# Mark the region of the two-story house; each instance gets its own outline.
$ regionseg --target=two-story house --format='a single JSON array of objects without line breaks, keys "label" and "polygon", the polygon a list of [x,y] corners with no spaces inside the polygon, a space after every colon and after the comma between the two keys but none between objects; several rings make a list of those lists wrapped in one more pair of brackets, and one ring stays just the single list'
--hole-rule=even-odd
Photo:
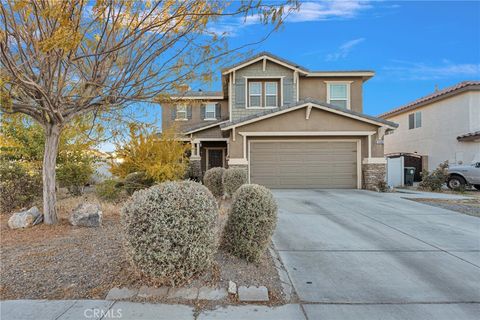
[{"label": "two-story house", "polygon": [[480,81],[465,81],[430,94],[405,105],[394,109],[379,116],[386,120],[393,121],[399,124],[399,128],[385,136],[385,155],[400,154],[415,154],[423,158],[423,169],[433,170],[441,163],[448,160],[452,164],[467,164],[480,161]]},{"label": "two-story house", "polygon": [[395,123],[364,114],[362,92],[364,82],[374,76],[373,71],[313,71],[269,53],[264,52],[224,69],[222,73],[222,92],[190,92],[172,97],[171,102],[162,104],[164,128],[175,124],[184,139],[192,144],[190,163],[199,177],[212,166],[242,167],[247,170],[250,182],[273,188],[373,188],[379,179],[384,179],[386,161],[383,155],[383,136],[385,131],[396,127]]}]

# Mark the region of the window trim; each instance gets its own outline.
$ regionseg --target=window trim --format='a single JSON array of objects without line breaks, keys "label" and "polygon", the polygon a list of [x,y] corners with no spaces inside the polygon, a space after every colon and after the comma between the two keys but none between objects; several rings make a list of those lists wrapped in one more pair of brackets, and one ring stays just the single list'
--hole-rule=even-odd
[{"label": "window trim", "polygon": [[[262,107],[264,106],[256,107],[250,107],[249,88],[249,82],[267,82],[275,80],[279,82],[279,89],[277,86],[277,98],[280,94],[280,99],[279,106],[283,106],[283,99],[284,101],[283,92],[283,85],[285,76],[243,76],[244,80],[244,84],[245,90],[244,94],[245,98],[245,109],[273,109],[279,107]],[[278,93],[278,89],[281,91]],[[262,95],[263,97],[263,92]]]},{"label": "window trim", "polygon": [[[253,109],[258,108],[262,108],[263,87],[263,85],[262,81],[249,81],[248,84],[248,108],[252,108]],[[253,94],[252,95],[250,86],[255,83],[256,84],[260,84],[260,93],[258,94]],[[257,106],[252,106],[251,99],[252,96],[256,96],[260,97],[260,104]]]},{"label": "window trim", "polygon": [[[206,121],[217,120],[216,107],[217,107],[216,103],[205,103],[205,115],[204,121]],[[213,117],[207,117],[207,110],[208,106],[213,106]],[[211,113],[210,110],[209,112]]]},{"label": "window trim", "polygon": [[[264,103],[264,108],[277,108],[278,106],[278,82],[276,81],[264,81],[265,91],[264,98],[265,96]],[[275,84],[275,94],[268,94],[266,88],[268,83],[272,83]],[[267,106],[267,97],[269,96],[274,96],[275,98],[275,106]]]},{"label": "window trim", "polygon": [[[408,130],[412,130],[423,127],[422,126],[422,112],[420,111],[414,111],[416,112],[409,113],[407,118],[408,124]],[[410,127],[410,116],[413,116],[413,127]],[[420,120],[420,124],[418,127],[417,124],[418,117]]]},{"label": "window trim", "polygon": [[[188,121],[188,108],[186,104],[177,104],[176,107],[176,116],[175,121]],[[184,118],[179,118],[179,114],[180,112],[184,112],[185,116]],[[185,109],[181,111],[179,111],[179,107],[183,107]]]},{"label": "window trim", "polygon": [[[326,96],[326,103],[331,104],[330,100],[339,100],[346,101],[346,109],[351,109],[351,83],[353,83],[353,81],[325,81],[326,85],[326,91],[327,89]],[[330,95],[331,87],[332,83],[334,85],[342,85],[340,84],[346,85],[346,99],[331,99]]]}]

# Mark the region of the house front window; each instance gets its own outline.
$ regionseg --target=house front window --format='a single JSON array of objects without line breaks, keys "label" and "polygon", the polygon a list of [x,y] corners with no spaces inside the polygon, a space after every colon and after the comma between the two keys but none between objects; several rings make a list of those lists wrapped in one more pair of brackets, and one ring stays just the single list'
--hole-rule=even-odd
[{"label": "house front window", "polygon": [[277,107],[278,105],[278,93],[277,82],[265,82],[265,106],[268,107]]},{"label": "house front window", "polygon": [[327,84],[327,103],[331,104],[338,107],[350,109],[350,83],[336,83],[332,82]]},{"label": "house front window", "polygon": [[279,81],[275,80],[267,79],[260,80],[252,80],[248,81],[248,108],[274,108],[278,107],[279,103]]},{"label": "house front window", "polygon": [[262,82],[249,82],[249,107],[261,107],[262,89]]},{"label": "house front window", "polygon": [[176,110],[176,120],[187,120],[187,106],[185,105],[177,105]]},{"label": "house front window", "polygon": [[205,105],[205,120],[215,120],[216,118],[216,104],[212,103],[209,103]]},{"label": "house front window", "polygon": [[422,115],[420,111],[410,114],[408,119],[409,121],[409,130],[421,127],[422,125]]}]

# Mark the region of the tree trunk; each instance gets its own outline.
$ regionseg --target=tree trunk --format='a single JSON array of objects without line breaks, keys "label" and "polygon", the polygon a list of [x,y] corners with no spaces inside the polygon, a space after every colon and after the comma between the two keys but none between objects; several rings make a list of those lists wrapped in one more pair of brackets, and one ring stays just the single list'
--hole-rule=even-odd
[{"label": "tree trunk", "polygon": [[44,222],[47,224],[56,224],[58,220],[56,206],[56,171],[55,169],[59,143],[60,131],[60,127],[57,125],[46,125],[45,130],[46,137],[45,144],[45,149],[43,163],[43,204]]}]

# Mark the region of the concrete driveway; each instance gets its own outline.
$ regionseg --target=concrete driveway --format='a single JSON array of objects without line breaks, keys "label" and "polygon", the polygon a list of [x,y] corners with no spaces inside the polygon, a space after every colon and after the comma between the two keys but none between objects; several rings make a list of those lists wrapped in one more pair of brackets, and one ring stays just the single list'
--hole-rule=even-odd
[{"label": "concrete driveway", "polygon": [[287,271],[299,301],[308,319],[478,319],[480,312],[480,218],[473,217],[407,200],[401,197],[426,197],[421,194],[386,194],[357,190],[274,190],[279,206],[279,221],[274,237],[274,244]]}]

